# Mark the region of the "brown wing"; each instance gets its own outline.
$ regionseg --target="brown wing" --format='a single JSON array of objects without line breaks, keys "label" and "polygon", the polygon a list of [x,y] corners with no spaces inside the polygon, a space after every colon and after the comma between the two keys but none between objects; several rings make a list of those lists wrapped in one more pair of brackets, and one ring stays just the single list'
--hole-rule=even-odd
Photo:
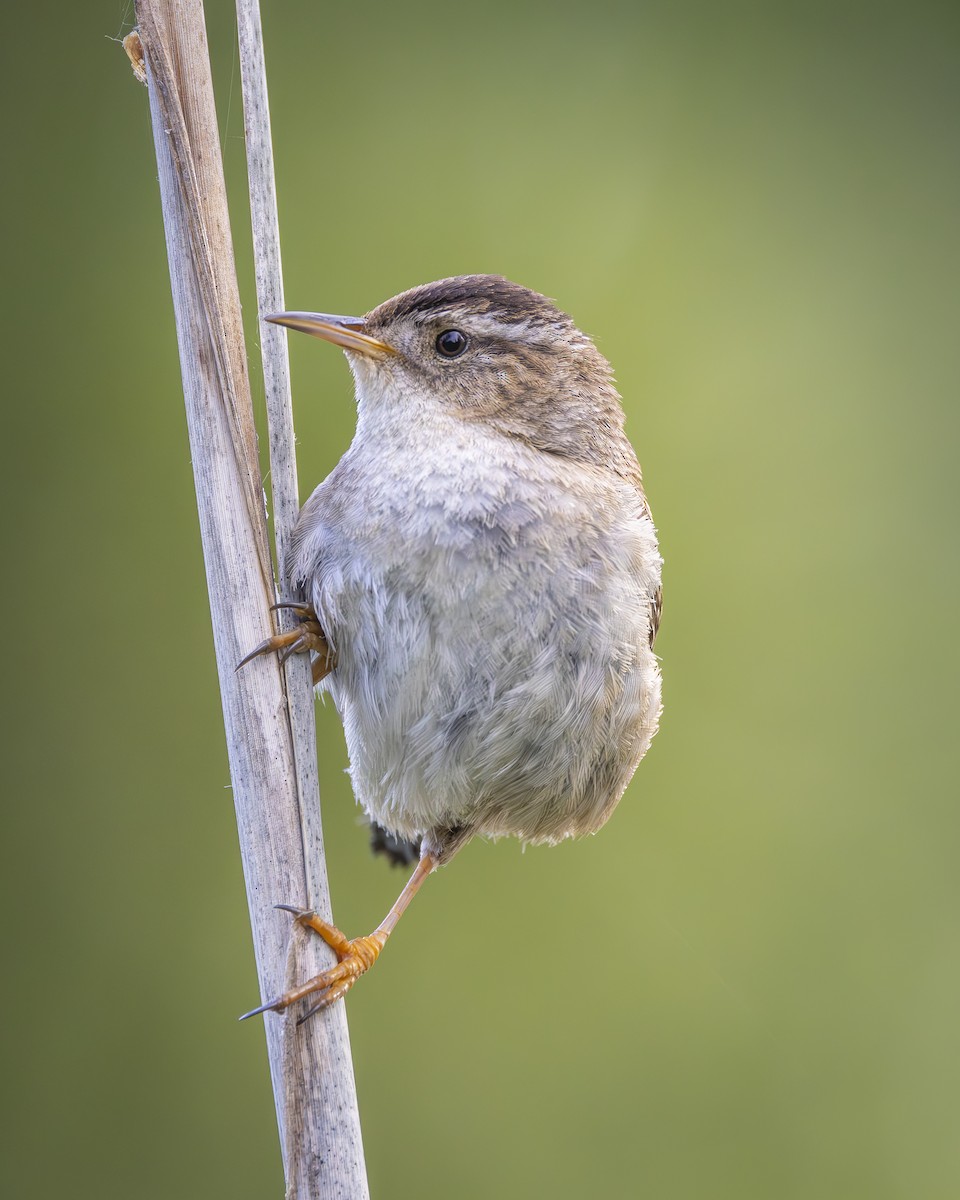
[{"label": "brown wing", "polygon": [[[649,626],[649,644],[653,649],[660,625],[662,606],[662,585],[658,585],[649,602],[650,609]],[[638,485],[643,507],[643,512],[653,524],[653,517],[649,502],[643,490],[642,485]]]},{"label": "brown wing", "polygon": [[660,624],[662,605],[662,586],[658,586],[650,601],[650,621],[649,642],[652,649],[654,646],[659,628]]}]

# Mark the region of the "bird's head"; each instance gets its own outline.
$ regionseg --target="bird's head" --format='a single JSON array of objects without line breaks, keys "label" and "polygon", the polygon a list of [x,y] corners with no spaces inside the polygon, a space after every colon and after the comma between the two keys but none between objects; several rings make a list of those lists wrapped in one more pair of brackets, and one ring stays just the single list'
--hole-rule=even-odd
[{"label": "bird's head", "polygon": [[623,452],[623,414],[609,364],[573,321],[544,296],[498,276],[467,274],[416,287],[382,303],[362,318],[298,312],[269,315],[267,320],[314,335],[344,348],[354,373],[361,406],[402,405],[413,400],[437,405],[467,422],[479,422],[541,450],[606,466]]}]

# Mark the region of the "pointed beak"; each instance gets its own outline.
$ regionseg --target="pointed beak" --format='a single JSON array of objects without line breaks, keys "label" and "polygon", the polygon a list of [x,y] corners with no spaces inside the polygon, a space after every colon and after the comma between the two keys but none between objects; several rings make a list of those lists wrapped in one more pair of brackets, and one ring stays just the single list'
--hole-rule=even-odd
[{"label": "pointed beak", "polygon": [[392,346],[368,335],[363,332],[364,318],[305,312],[285,312],[264,315],[264,320],[315,336],[348,350],[367,355],[374,358],[381,358],[398,353]]}]

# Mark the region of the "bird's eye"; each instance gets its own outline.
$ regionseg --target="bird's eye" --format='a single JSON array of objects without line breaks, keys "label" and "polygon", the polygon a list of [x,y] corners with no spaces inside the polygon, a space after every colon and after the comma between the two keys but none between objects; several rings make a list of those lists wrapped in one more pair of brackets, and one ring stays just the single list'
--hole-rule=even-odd
[{"label": "bird's eye", "polygon": [[468,346],[468,339],[463,333],[455,329],[449,329],[440,333],[436,339],[435,345],[439,354],[447,358],[453,358],[462,354]]}]

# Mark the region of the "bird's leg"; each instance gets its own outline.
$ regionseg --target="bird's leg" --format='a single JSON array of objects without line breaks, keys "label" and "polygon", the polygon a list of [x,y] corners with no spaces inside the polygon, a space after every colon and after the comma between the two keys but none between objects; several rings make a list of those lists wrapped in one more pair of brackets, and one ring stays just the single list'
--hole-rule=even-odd
[{"label": "bird's leg", "polygon": [[298,1019],[298,1025],[318,1011],[327,1007],[346,994],[360,976],[374,964],[395,926],[426,878],[438,866],[438,856],[428,851],[422,855],[415,870],[383,921],[370,935],[349,939],[335,926],[318,917],[314,912],[285,905],[276,906],[294,914],[298,923],[313,930],[333,949],[339,960],[335,966],[245,1014],[240,1020],[271,1010],[280,1012],[304,997],[317,996],[316,1002]]},{"label": "bird's leg", "polygon": [[256,657],[275,651],[280,652],[279,662],[281,666],[292,653],[312,652],[316,656],[312,661],[313,684],[319,683],[335,666],[335,659],[313,607],[307,603],[293,602],[283,602],[271,606],[271,610],[290,609],[294,614],[298,623],[293,630],[272,636],[261,643],[238,663],[237,670]]}]

